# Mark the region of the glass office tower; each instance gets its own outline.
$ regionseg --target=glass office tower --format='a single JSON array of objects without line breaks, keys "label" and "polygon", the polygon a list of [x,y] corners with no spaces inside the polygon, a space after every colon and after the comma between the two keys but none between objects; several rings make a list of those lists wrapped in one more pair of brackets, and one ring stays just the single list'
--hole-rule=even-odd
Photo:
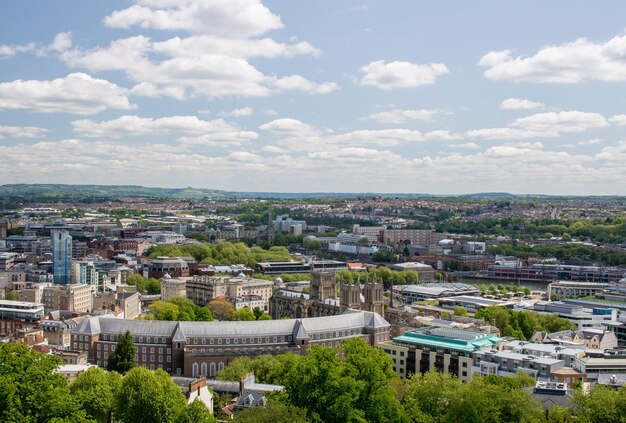
[{"label": "glass office tower", "polygon": [[72,274],[72,238],[66,230],[53,230],[51,233],[51,247],[53,266],[53,281],[55,285],[64,285],[71,284]]}]

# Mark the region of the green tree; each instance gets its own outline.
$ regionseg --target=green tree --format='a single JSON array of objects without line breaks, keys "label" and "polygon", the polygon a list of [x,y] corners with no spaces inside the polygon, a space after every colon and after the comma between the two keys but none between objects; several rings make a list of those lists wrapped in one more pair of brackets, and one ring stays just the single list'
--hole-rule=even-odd
[{"label": "green tree", "polygon": [[185,422],[188,417],[186,400],[181,390],[167,373],[161,369],[153,371],[140,367],[135,367],[127,373],[122,382],[116,405],[116,415],[123,423],[138,423],[149,422],[160,423]]},{"label": "green tree", "polygon": [[204,403],[198,399],[196,399],[187,407],[187,418],[189,423],[217,423],[216,419],[210,412],[210,411]]},{"label": "green tree", "polygon": [[70,386],[70,391],[72,395],[86,412],[88,417],[98,422],[107,423],[111,421],[112,414],[115,408],[115,402],[120,390],[122,378],[117,372],[107,372],[100,368],[93,368],[79,375],[75,381]]},{"label": "green tree", "polygon": [[59,357],[40,353],[29,349],[25,344],[5,343],[0,343],[0,421],[5,422],[88,422],[87,415],[78,402],[70,393],[66,378],[54,371],[62,362]]},{"label": "green tree", "polygon": [[379,250],[372,254],[372,260],[375,262],[395,262],[395,256],[393,252],[389,250],[385,249],[379,249]]},{"label": "green tree", "polygon": [[253,312],[247,307],[244,307],[240,309],[235,311],[232,315],[232,320],[237,321],[250,321],[255,320],[255,316]]},{"label": "green tree", "polygon": [[130,330],[125,333],[119,335],[115,351],[110,353],[108,361],[107,370],[124,374],[136,366],[135,358],[136,350]]},{"label": "green tree", "polygon": [[454,315],[457,316],[467,316],[468,314],[467,309],[464,308],[459,306],[454,309]]},{"label": "green tree", "polygon": [[158,300],[151,304],[148,308],[156,320],[176,321],[179,320],[179,307],[175,304],[168,301],[162,301]]},{"label": "green tree", "polygon": [[212,316],[216,319],[220,321],[231,320],[235,309],[233,305],[229,302],[225,300],[212,300],[207,306],[211,312]]},{"label": "green tree", "polygon": [[19,299],[19,292],[15,290],[11,290],[13,291],[9,291],[5,296],[5,299],[15,301]]},{"label": "green tree", "polygon": [[264,314],[262,310],[258,307],[254,307],[253,312],[254,315],[256,320],[260,320],[258,319]]},{"label": "green tree", "polygon": [[243,410],[235,414],[235,423],[305,423],[309,422],[306,417],[306,411],[298,407],[292,405],[288,405],[274,400],[270,400],[268,406],[264,407],[259,407]]}]

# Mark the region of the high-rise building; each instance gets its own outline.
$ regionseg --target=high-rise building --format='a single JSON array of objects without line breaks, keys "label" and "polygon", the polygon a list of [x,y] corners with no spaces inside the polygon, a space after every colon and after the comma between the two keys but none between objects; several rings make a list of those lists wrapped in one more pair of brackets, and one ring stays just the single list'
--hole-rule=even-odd
[{"label": "high-rise building", "polygon": [[71,284],[72,278],[72,238],[69,234],[69,232],[64,230],[53,230],[51,233],[51,247],[53,267],[53,283],[56,285],[64,285]]}]

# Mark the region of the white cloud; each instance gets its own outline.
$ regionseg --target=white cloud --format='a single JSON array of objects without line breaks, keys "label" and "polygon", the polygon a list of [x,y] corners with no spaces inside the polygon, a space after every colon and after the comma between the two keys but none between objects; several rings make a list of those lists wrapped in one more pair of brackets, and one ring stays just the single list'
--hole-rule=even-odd
[{"label": "white cloud", "polygon": [[461,134],[452,133],[447,130],[433,130],[424,134],[424,139],[429,140],[457,140],[462,138]]},{"label": "white cloud", "polygon": [[603,140],[599,139],[589,139],[591,140],[581,141],[576,144],[580,146],[591,145],[598,145],[603,143]]},{"label": "white cloud", "polygon": [[277,154],[284,153],[285,150],[282,148],[275,146],[271,145],[267,145],[263,147],[262,146],[262,151],[274,154]]},{"label": "white cloud", "polygon": [[298,120],[290,118],[282,118],[271,121],[260,126],[259,128],[263,130],[277,133],[290,134],[310,135],[316,133],[311,126]]},{"label": "white cloud", "polygon": [[[218,40],[206,47],[206,38],[191,37],[187,39],[173,38],[163,42],[152,42],[150,38],[140,35],[112,41],[108,47],[100,47],[85,51],[78,49],[65,51],[60,57],[70,66],[85,68],[95,72],[113,70],[120,70],[125,72],[128,78],[138,84],[132,89],[132,94],[152,97],[165,96],[180,99],[196,94],[212,97],[235,96],[267,96],[274,91],[289,90],[298,90],[311,93],[325,94],[338,89],[337,84],[331,82],[315,83],[299,75],[280,77],[264,74],[248,62],[247,55],[262,55],[263,48],[259,48],[254,44],[264,40]],[[296,46],[283,46],[283,55],[296,50],[302,54],[316,54],[316,49],[301,48],[304,44],[300,43]],[[240,47],[233,49],[227,48],[232,44]]]},{"label": "white cloud", "polygon": [[47,113],[55,112],[86,115],[93,114],[109,109],[129,110],[136,108],[127,97],[127,90],[105,80],[95,78],[83,73],[72,73],[65,77],[49,81],[31,80],[17,80],[10,82],[0,83],[0,110],[23,110]]},{"label": "white cloud", "polygon": [[251,131],[245,131],[221,119],[206,121],[199,119],[195,116],[174,116],[155,119],[151,118],[144,118],[132,115],[128,115],[109,121],[95,122],[89,119],[73,121],[72,125],[76,133],[86,137],[111,138],[119,138],[123,136],[158,135],[179,134],[196,135],[192,137],[188,136],[179,138],[179,141],[189,144],[205,144],[225,142],[238,143],[256,139],[258,134]]},{"label": "white cloud", "polygon": [[270,30],[281,29],[283,25],[279,16],[274,14],[258,0],[198,0],[194,1],[182,0],[174,0],[165,2],[148,0],[136,0],[137,4],[125,9],[114,12],[104,19],[105,26],[116,28],[129,28],[136,25],[146,28],[165,30],[183,30],[196,34],[207,34],[223,36],[244,38],[259,35]]},{"label": "white cloud", "polygon": [[384,123],[396,124],[403,123],[409,120],[414,120],[428,122],[435,120],[435,118],[445,113],[441,110],[435,109],[423,109],[405,110],[397,108],[389,111],[374,113],[360,119],[363,120],[371,120]]},{"label": "white cloud", "polygon": [[608,119],[609,122],[615,125],[620,126],[626,126],[626,114],[618,114]]},{"label": "white cloud", "polygon": [[374,61],[358,69],[363,75],[359,84],[366,86],[372,86],[386,90],[394,88],[413,87],[434,84],[439,76],[450,73],[448,69],[445,65],[440,63],[422,64],[418,64],[401,61],[395,61],[388,63],[381,61]]},{"label": "white cloud", "polygon": [[595,157],[598,159],[616,163],[621,166],[622,172],[626,172],[626,168],[622,165],[626,162],[626,141],[618,141],[615,145],[604,147]]},{"label": "white cloud", "polygon": [[279,78],[271,82],[272,86],[285,91],[293,90],[321,94],[326,94],[339,89],[339,86],[333,82],[322,83],[318,84],[308,80],[300,75],[292,75],[285,77]]},{"label": "white cloud", "polygon": [[299,55],[306,55],[319,56],[322,52],[307,42],[301,42],[294,44],[279,43],[270,38],[256,39],[232,38],[204,35],[199,36],[190,36],[185,38],[175,37],[162,42],[157,42],[152,45],[153,51],[172,57],[182,55],[193,57],[210,53],[247,58],[260,57],[272,58],[283,57],[293,57]]},{"label": "white cloud", "polygon": [[46,128],[34,127],[8,126],[4,126],[0,125],[0,139],[6,136],[10,138],[38,138],[43,136],[46,132],[50,132]]},{"label": "white cloud", "polygon": [[595,43],[584,38],[559,45],[542,47],[536,54],[529,56],[520,56],[514,57],[512,50],[494,51],[488,53],[481,58],[477,65],[488,68],[483,74],[490,79],[517,82],[560,83],[578,83],[588,80],[611,81],[626,81],[626,62],[622,59],[626,48],[626,35],[621,34],[608,41]]},{"label": "white cloud", "polygon": [[561,112],[553,112],[536,114],[522,118],[516,119],[511,126],[520,127],[529,131],[537,131],[574,132],[581,132],[588,129],[605,127],[609,125],[606,119],[601,114],[576,111],[565,111]]},{"label": "white cloud", "polygon": [[231,117],[238,117],[249,116],[253,114],[253,108],[249,107],[245,107],[241,108],[235,109],[230,112],[226,112],[220,113],[220,116]]},{"label": "white cloud", "polygon": [[525,110],[541,108],[545,106],[542,102],[537,102],[526,99],[512,98],[508,98],[501,103],[500,108],[504,110],[515,110],[520,109]]},{"label": "white cloud", "polygon": [[469,138],[491,140],[504,140],[525,139],[547,137],[558,137],[559,135],[557,131],[552,130],[542,131],[526,130],[504,127],[499,128],[489,128],[470,130],[465,132],[465,136]]},{"label": "white cloud", "polygon": [[470,149],[479,149],[480,147],[476,143],[470,142],[469,143],[453,144],[449,145],[452,147]]},{"label": "white cloud", "polygon": [[22,45],[0,45],[0,58],[13,56],[18,53],[23,53],[37,51],[38,47],[36,43],[29,43]]},{"label": "white cloud", "polygon": [[55,37],[53,42],[50,46],[51,49],[60,52],[62,52],[71,48],[72,44],[71,32],[64,32],[62,33],[58,33]]}]

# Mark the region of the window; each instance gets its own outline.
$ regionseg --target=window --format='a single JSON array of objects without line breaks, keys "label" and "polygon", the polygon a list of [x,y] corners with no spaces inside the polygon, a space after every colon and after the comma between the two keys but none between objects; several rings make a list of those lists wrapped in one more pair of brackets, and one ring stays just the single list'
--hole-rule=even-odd
[{"label": "window", "polygon": [[97,351],[97,358],[100,358],[101,356],[101,355],[100,351]]},{"label": "window", "polygon": [[143,362],[147,361],[146,354],[143,354],[142,357],[142,361],[145,361]]},{"label": "window", "polygon": [[151,343],[151,337],[147,337],[146,341],[147,343]]},{"label": "window", "polygon": [[153,354],[154,354],[155,348],[154,347],[150,347],[150,353]]},{"label": "window", "polygon": [[222,340],[220,337],[218,340],[218,345],[221,345],[222,344]]},{"label": "window", "polygon": [[166,358],[166,362],[170,363],[171,361],[171,356],[168,355]]},{"label": "window", "polygon": [[214,338],[210,338],[210,345],[213,345],[214,343]]},{"label": "window", "polygon": [[139,342],[142,343],[143,343],[143,337],[139,337]]},{"label": "window", "polygon": [[155,357],[154,355],[150,355],[150,361],[153,362],[155,361]]},{"label": "window", "polygon": [[171,354],[171,348],[167,348],[167,354]]}]

